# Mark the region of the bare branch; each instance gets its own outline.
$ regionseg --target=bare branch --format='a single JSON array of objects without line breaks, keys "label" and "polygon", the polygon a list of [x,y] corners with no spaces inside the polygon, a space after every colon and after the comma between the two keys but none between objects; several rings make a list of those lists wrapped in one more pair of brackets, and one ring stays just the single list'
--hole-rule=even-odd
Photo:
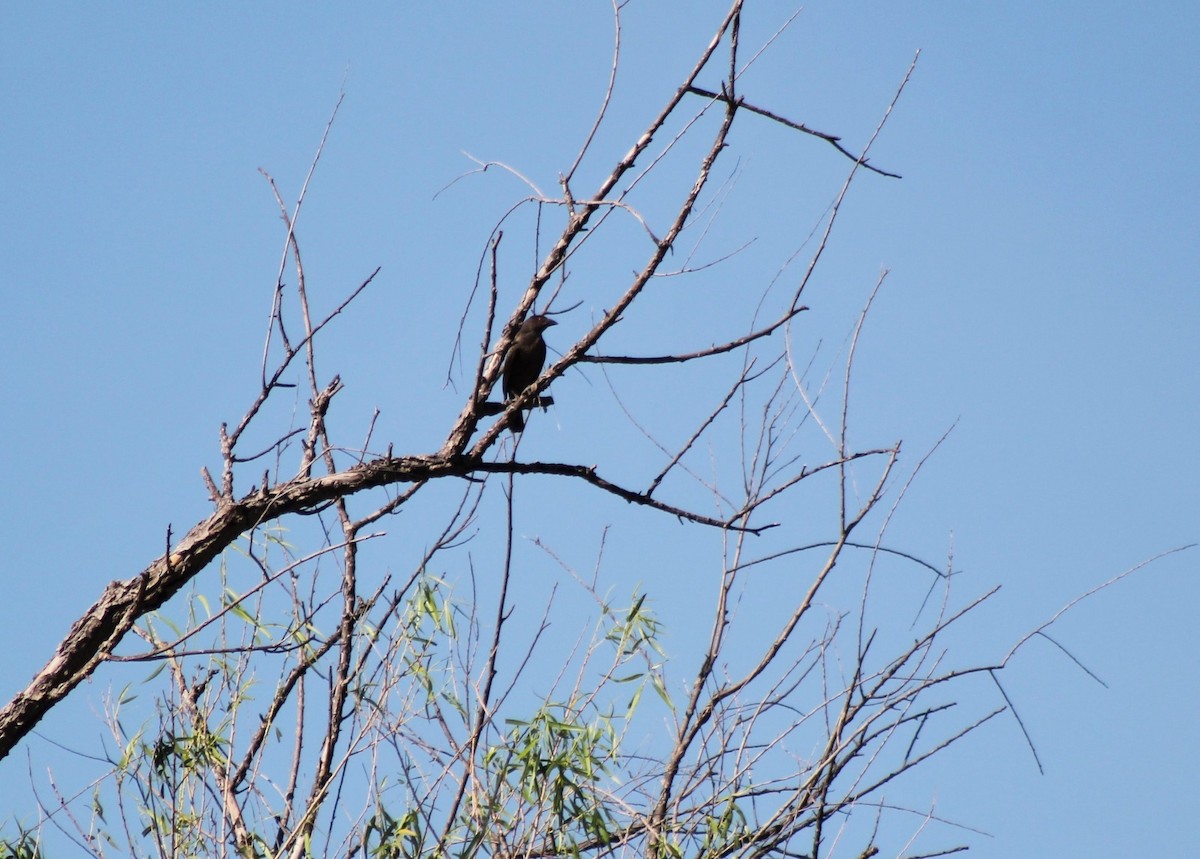
[{"label": "bare branch", "polygon": [[[900,174],[889,172],[873,166],[865,157],[865,152],[861,155],[855,155],[840,143],[840,137],[813,129],[804,124],[790,120],[764,108],[749,103],[742,99],[738,99],[738,106],[751,112],[765,117],[793,129],[826,141],[846,157],[869,170],[889,178],[902,178]],[[688,92],[699,96],[717,101],[731,101],[731,96],[727,94],[717,93],[692,85]]]}]

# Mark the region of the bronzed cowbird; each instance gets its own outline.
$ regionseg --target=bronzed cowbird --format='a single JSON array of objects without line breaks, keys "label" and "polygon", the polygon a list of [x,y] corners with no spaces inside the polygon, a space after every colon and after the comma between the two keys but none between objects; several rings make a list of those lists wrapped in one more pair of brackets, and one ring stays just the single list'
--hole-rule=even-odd
[{"label": "bronzed cowbird", "polygon": [[[547,350],[542,334],[546,328],[558,324],[553,320],[543,315],[535,315],[526,319],[519,328],[506,356],[503,372],[503,390],[506,401],[511,401],[537,380],[543,368]],[[515,433],[524,430],[524,419],[519,411],[510,418],[510,427]]]}]

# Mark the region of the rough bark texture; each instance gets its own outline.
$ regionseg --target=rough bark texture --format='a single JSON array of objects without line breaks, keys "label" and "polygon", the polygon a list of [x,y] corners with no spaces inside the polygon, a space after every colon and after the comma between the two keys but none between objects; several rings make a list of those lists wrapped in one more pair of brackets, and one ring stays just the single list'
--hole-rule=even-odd
[{"label": "rough bark texture", "polygon": [[261,523],[286,514],[311,510],[333,499],[376,487],[467,473],[471,469],[465,461],[434,457],[380,458],[349,470],[316,479],[299,479],[254,492],[233,503],[224,503],[207,519],[197,524],[179,541],[169,555],[158,558],[137,576],[108,584],[98,601],[77,620],[49,662],[37,673],[27,687],[0,711],[0,759],[5,758],[42,717],[105,660],[138,618],[161,607],[243,533]]}]

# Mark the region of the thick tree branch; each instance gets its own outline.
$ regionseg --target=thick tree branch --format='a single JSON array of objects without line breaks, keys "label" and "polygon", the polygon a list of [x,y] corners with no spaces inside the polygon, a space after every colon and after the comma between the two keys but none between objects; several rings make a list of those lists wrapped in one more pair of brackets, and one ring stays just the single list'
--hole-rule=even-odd
[{"label": "thick tree branch", "polygon": [[192,528],[169,555],[161,557],[132,579],[111,582],[94,605],[71,628],[46,666],[34,677],[30,684],[0,711],[0,759],[6,756],[52,707],[95,670],[113,650],[138,618],[159,608],[244,533],[262,522],[291,513],[310,512],[335,499],[380,486],[428,480],[433,477],[463,475],[471,471],[465,463],[418,456],[374,461],[359,467],[312,480],[299,478],[250,495],[236,502],[224,502],[210,517]]}]

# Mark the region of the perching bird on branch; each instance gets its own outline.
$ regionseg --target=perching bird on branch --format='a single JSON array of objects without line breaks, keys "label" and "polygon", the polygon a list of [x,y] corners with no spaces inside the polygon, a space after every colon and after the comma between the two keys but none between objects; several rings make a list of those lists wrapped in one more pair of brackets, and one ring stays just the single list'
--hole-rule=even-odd
[{"label": "perching bird on branch", "polygon": [[[503,371],[503,391],[506,402],[516,398],[535,382],[541,373],[546,358],[547,348],[542,336],[545,329],[558,323],[543,315],[535,315],[526,319],[521,325],[506,356]],[[518,411],[510,419],[510,427],[515,433],[524,430],[524,416]]]}]

